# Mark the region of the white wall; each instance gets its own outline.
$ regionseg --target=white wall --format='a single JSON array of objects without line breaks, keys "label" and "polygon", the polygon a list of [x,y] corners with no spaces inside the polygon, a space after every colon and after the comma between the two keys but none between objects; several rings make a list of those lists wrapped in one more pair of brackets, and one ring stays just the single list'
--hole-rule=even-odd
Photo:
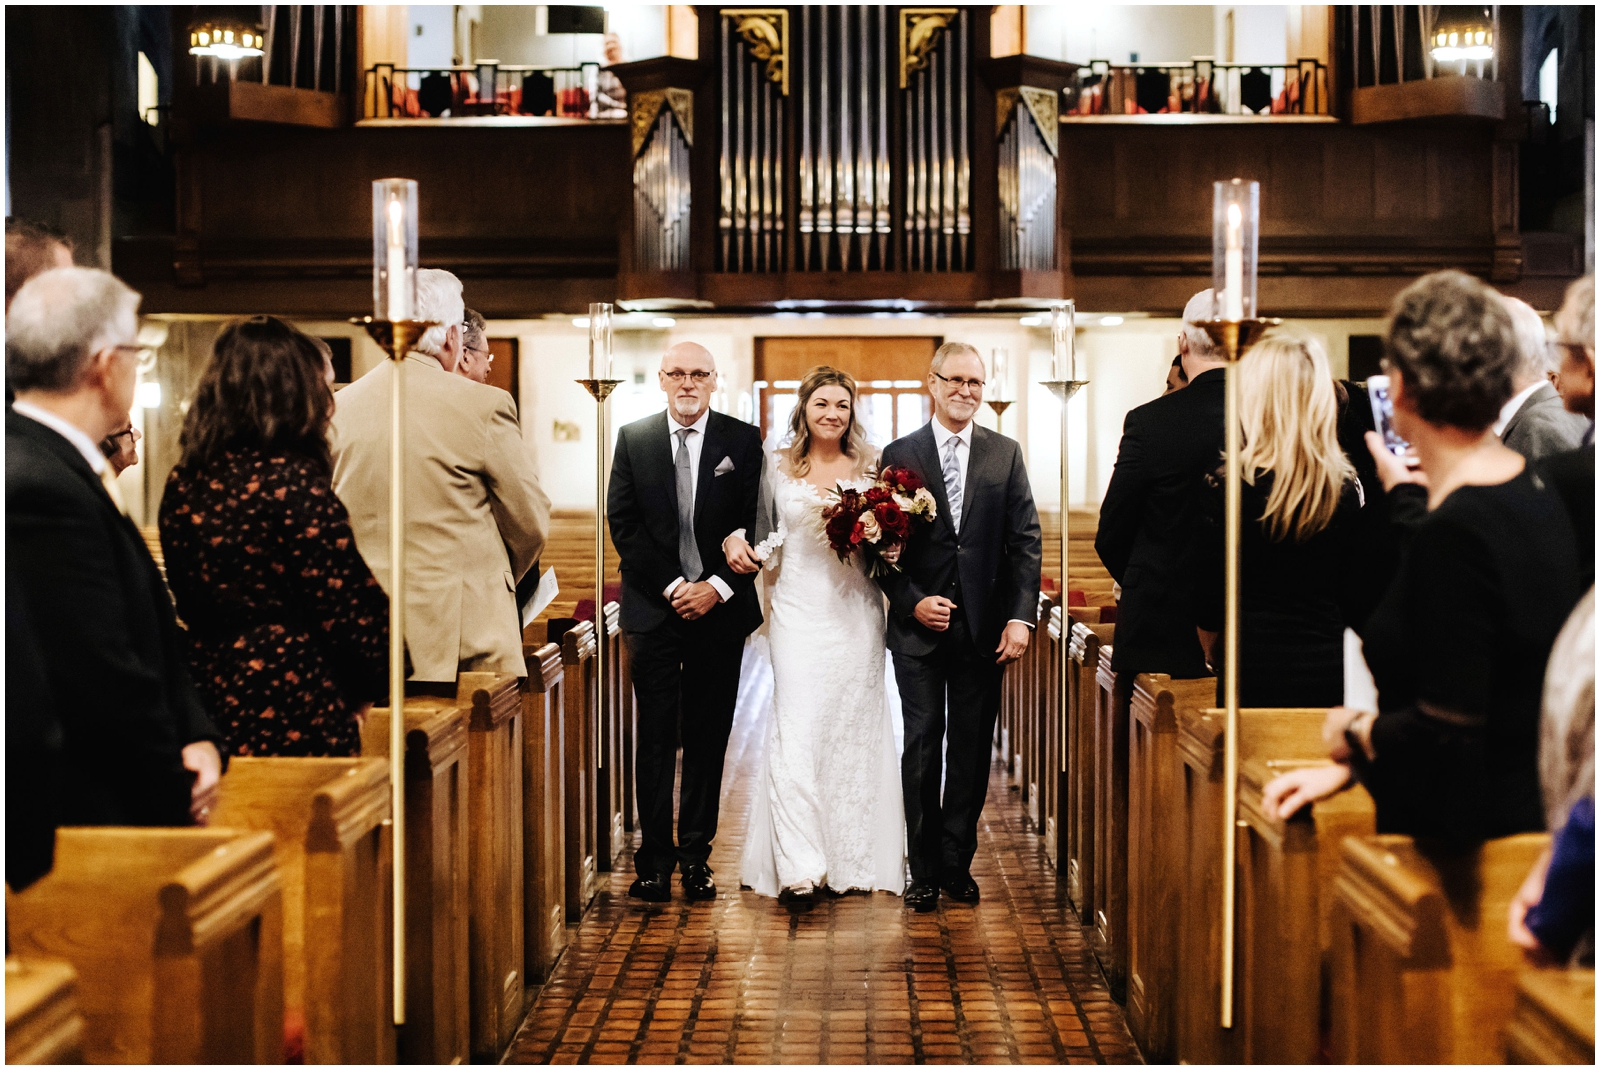
[{"label": "white wall", "polygon": [[407,49],[406,56],[407,65],[416,68],[442,68],[453,66],[455,38],[454,11],[453,6],[411,5],[408,9]]},{"label": "white wall", "polygon": [[[482,5],[478,45],[481,54],[507,64],[571,66],[586,62],[604,63],[601,35],[587,34],[546,34],[539,32],[545,23],[540,6]],[[666,54],[666,9],[665,5],[607,4],[607,27],[619,35],[626,62]]]},{"label": "white wall", "polygon": [[1028,54],[1080,63],[1104,58],[1115,63],[1130,63],[1130,55],[1136,53],[1140,62],[1186,61],[1195,56],[1212,54],[1215,21],[1212,6],[1084,4],[1058,5],[1026,5],[1025,10],[1025,35]]},{"label": "white wall", "polygon": [[1232,62],[1244,64],[1281,64],[1286,62],[1289,16],[1288,6],[1280,5],[1219,5],[1214,7],[1214,55],[1219,61],[1228,56],[1226,36],[1227,15],[1233,14],[1233,41]]}]

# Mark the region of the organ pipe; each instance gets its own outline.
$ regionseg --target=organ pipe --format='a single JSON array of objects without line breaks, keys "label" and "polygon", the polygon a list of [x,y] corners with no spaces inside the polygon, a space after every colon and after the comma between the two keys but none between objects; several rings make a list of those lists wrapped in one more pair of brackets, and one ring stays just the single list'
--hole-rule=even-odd
[{"label": "organ pipe", "polygon": [[651,272],[687,270],[689,266],[690,164],[690,146],[672,108],[662,105],[645,142],[634,161],[634,248],[635,270]]}]

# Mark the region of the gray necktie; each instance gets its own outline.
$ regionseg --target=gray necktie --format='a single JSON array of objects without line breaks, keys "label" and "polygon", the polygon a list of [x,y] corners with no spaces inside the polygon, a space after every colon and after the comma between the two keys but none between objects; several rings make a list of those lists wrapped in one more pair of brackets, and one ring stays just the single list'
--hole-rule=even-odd
[{"label": "gray necktie", "polygon": [[960,468],[957,452],[961,439],[953,436],[948,440],[943,465],[943,474],[950,514],[951,527],[959,533],[961,516],[963,489],[960,478]]},{"label": "gray necktie", "polygon": [[679,558],[684,580],[694,583],[700,579],[703,567],[694,531],[694,513],[693,484],[688,436],[695,431],[691,428],[684,428],[675,432],[679,439],[675,463],[679,521]]}]

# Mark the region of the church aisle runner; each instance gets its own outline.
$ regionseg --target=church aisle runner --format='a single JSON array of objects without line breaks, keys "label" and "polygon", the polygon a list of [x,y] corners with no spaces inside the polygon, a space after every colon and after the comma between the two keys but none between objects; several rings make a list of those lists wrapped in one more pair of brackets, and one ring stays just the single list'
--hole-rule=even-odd
[{"label": "church aisle runner", "polygon": [[714,903],[688,904],[674,879],[674,902],[647,909],[626,898],[633,867],[625,855],[598,896],[506,1054],[507,1063],[1083,1063],[1140,1061],[1119,1007],[1111,1001],[1080,927],[1056,899],[1054,871],[1044,861],[1040,839],[1024,828],[1022,809],[997,772],[992,779],[973,871],[984,897],[976,909],[942,901],[938,912],[919,916],[888,894],[820,896],[814,908],[803,914],[738,887],[738,862],[751,790],[755,782],[771,682],[765,664],[750,658],[724,779],[721,823],[712,862],[720,893]]}]

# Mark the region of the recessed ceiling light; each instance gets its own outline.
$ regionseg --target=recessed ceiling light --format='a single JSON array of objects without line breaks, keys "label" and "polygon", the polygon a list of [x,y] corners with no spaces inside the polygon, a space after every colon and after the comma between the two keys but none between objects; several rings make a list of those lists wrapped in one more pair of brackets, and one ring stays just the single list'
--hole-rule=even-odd
[{"label": "recessed ceiling light", "polygon": [[576,317],[572,319],[572,325],[577,328],[586,329],[590,326],[590,321],[588,317]]},{"label": "recessed ceiling light", "polygon": [[1107,327],[1112,327],[1124,324],[1124,318],[1120,316],[1107,316],[1101,318],[1099,322],[1100,326]]},{"label": "recessed ceiling light", "polygon": [[676,322],[674,318],[662,316],[663,317],[656,317],[652,319],[652,326],[659,329],[664,329],[674,327]]},{"label": "recessed ceiling light", "polygon": [[1020,325],[1027,327],[1035,327],[1042,326],[1044,322],[1043,318],[1038,316],[1024,316],[1019,321]]}]

